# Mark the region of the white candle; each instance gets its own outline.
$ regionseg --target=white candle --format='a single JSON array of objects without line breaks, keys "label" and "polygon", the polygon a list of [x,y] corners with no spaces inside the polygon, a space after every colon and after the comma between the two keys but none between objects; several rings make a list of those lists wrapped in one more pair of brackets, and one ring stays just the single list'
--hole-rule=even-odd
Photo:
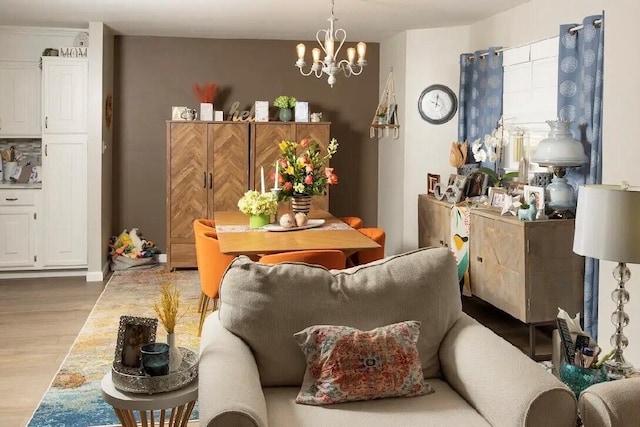
[{"label": "white candle", "polygon": [[261,165],[261,193],[264,194],[265,192],[265,186],[264,173],[264,169]]},{"label": "white candle", "polygon": [[279,161],[276,160],[275,167],[275,175],[274,179],[275,181],[274,185],[274,189],[278,189],[279,187]]}]

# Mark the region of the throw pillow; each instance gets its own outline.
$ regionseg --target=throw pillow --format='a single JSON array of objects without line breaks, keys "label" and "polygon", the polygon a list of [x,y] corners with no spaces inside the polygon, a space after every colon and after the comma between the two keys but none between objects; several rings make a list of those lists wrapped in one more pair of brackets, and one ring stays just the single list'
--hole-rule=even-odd
[{"label": "throw pillow", "polygon": [[423,395],[434,392],[432,387],[424,381],[423,373],[417,347],[420,325],[420,321],[407,321],[364,331],[350,327],[325,325],[311,326],[293,335],[306,358],[307,369],[301,389],[296,399],[296,403],[318,405],[401,396],[408,397]]}]

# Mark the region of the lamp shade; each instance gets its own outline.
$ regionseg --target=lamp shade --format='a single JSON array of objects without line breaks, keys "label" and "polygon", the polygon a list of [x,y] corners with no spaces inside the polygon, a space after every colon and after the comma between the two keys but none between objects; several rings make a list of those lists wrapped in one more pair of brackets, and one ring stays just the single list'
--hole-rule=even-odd
[{"label": "lamp shade", "polygon": [[598,259],[627,263],[640,263],[640,221],[638,217],[640,210],[640,191],[626,190],[619,186],[609,185],[585,185],[579,187],[575,226],[573,250],[576,254]]},{"label": "lamp shade", "polygon": [[584,151],[583,145],[572,137],[569,130],[570,122],[562,121],[546,121],[550,128],[548,138],[544,139],[539,142],[535,153],[531,161],[542,166],[573,167],[582,165],[587,163],[588,159]]}]

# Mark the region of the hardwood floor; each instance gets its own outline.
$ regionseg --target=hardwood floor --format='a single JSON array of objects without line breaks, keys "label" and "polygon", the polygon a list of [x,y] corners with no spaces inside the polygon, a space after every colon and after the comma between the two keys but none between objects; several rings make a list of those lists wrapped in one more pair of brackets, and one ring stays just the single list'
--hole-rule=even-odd
[{"label": "hardwood floor", "polygon": [[64,359],[104,287],[106,282],[86,282],[85,277],[63,277],[65,278],[27,279],[0,279],[0,334],[4,344],[0,350],[0,426],[14,427],[25,426]]},{"label": "hardwood floor", "polygon": [[[64,359],[107,282],[86,282],[84,277],[70,277],[68,278],[24,279],[0,280],[0,336],[5,344],[0,350],[0,426],[12,427],[25,426]],[[475,298],[463,297],[463,310],[527,353],[529,340],[528,327],[488,304]],[[537,353],[550,353],[551,343],[550,334],[543,329],[537,333]],[[193,427],[198,423],[189,423]]]}]

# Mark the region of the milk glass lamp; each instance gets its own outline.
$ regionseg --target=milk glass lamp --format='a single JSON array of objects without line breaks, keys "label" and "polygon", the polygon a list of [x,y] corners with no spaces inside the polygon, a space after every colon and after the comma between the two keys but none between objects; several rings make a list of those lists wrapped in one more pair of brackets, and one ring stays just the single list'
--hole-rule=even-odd
[{"label": "milk glass lamp", "polygon": [[637,216],[640,211],[640,191],[634,191],[625,186],[601,185],[587,185],[579,187],[573,249],[576,254],[598,259],[618,262],[612,274],[617,282],[617,287],[611,294],[612,299],[616,304],[616,309],[610,317],[616,328],[615,333],[611,336],[610,343],[615,350],[614,356],[605,363],[608,371],[615,375],[624,375],[633,370],[633,366],[623,358],[623,351],[628,345],[628,339],[623,333],[623,328],[629,324],[629,315],[624,312],[624,306],[629,300],[629,293],[625,288],[625,284],[630,278],[630,271],[626,263],[640,263],[640,221]]},{"label": "milk glass lamp", "polygon": [[545,167],[551,167],[554,174],[552,181],[545,189],[545,197],[548,201],[548,205],[553,211],[549,218],[572,218],[575,211],[575,200],[573,187],[567,183],[565,176],[567,168],[581,166],[587,163],[588,159],[581,143],[572,137],[569,130],[570,122],[557,120],[546,122],[551,127],[547,138],[539,142],[535,153],[531,161]]}]

